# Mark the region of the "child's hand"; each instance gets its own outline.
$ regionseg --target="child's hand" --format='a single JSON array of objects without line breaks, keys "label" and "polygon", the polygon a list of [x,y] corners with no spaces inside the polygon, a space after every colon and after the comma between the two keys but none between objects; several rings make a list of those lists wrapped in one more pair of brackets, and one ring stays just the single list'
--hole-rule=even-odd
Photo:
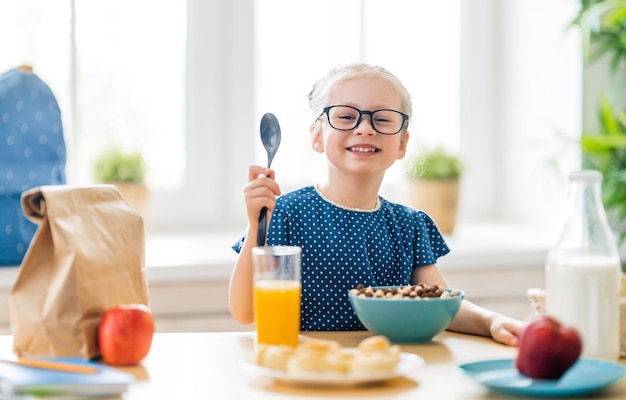
[{"label": "child's hand", "polygon": [[271,213],[275,206],[277,196],[281,194],[279,186],[274,180],[275,172],[270,169],[262,166],[252,165],[249,168],[248,184],[244,187],[244,197],[250,226],[255,229],[258,225],[260,211],[263,207],[267,207],[269,213]]},{"label": "child's hand", "polygon": [[512,318],[501,315],[496,315],[493,319],[490,326],[490,331],[491,335],[496,342],[502,343],[511,346],[518,346],[521,333],[525,326],[523,322]]}]

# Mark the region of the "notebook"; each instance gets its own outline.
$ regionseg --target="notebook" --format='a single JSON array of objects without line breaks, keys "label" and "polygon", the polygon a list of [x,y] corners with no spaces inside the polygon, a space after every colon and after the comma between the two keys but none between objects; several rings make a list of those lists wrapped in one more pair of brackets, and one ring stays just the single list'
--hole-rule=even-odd
[{"label": "notebook", "polygon": [[126,392],[128,385],[136,381],[133,375],[96,362],[73,358],[55,358],[50,360],[76,365],[91,366],[96,368],[97,372],[93,373],[65,372],[21,365],[15,363],[0,361],[0,394],[29,394],[38,396],[61,395],[71,395],[84,396],[103,395],[114,396]]}]

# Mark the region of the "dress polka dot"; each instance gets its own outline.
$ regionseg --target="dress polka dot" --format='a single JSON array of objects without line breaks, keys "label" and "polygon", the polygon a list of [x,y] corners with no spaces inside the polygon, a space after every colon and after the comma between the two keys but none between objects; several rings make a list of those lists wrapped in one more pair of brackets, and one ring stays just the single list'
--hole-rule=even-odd
[{"label": "dress polka dot", "polygon": [[[267,245],[299,245],[302,249],[302,284],[301,329],[305,331],[318,330],[360,330],[364,328],[352,310],[347,293],[359,284],[377,286],[410,284],[413,270],[422,266],[434,264],[438,258],[448,253],[449,249],[437,227],[427,214],[380,198],[380,207],[370,211],[359,211],[342,208],[322,198],[315,188],[310,186],[279,197],[268,229]],[[238,252],[243,242],[241,238],[233,247]]]}]

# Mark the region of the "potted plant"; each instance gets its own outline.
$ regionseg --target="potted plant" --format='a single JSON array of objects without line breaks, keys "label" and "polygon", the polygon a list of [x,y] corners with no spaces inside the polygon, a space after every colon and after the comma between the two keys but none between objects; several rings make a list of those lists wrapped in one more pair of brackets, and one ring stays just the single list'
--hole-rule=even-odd
[{"label": "potted plant", "polygon": [[453,233],[457,218],[460,187],[460,180],[465,167],[459,155],[448,151],[441,147],[431,149],[425,149],[409,159],[405,170],[409,183],[407,187],[407,199],[408,205],[426,212],[435,222],[442,233],[447,234]]},{"label": "potted plant", "polygon": [[94,165],[93,177],[96,182],[114,184],[124,199],[132,206],[145,218],[147,217],[148,199],[149,193],[144,181],[146,168],[144,159],[141,153],[137,151],[126,152],[117,147],[111,147],[100,154]]}]

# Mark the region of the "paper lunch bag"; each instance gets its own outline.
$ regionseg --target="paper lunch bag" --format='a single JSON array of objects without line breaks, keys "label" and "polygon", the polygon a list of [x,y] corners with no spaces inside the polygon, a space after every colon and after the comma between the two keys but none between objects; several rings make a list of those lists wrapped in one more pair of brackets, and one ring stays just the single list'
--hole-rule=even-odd
[{"label": "paper lunch bag", "polygon": [[16,280],[9,294],[11,330],[14,336],[14,353],[25,355],[94,358],[100,355],[97,343],[97,328],[102,315],[106,309],[119,304],[139,303],[148,305],[148,291],[145,277],[143,220],[139,214],[123,200],[114,185],[101,185],[89,187],[71,187],[63,185],[37,187],[24,192],[21,198],[24,215],[39,226],[23,260]]}]

